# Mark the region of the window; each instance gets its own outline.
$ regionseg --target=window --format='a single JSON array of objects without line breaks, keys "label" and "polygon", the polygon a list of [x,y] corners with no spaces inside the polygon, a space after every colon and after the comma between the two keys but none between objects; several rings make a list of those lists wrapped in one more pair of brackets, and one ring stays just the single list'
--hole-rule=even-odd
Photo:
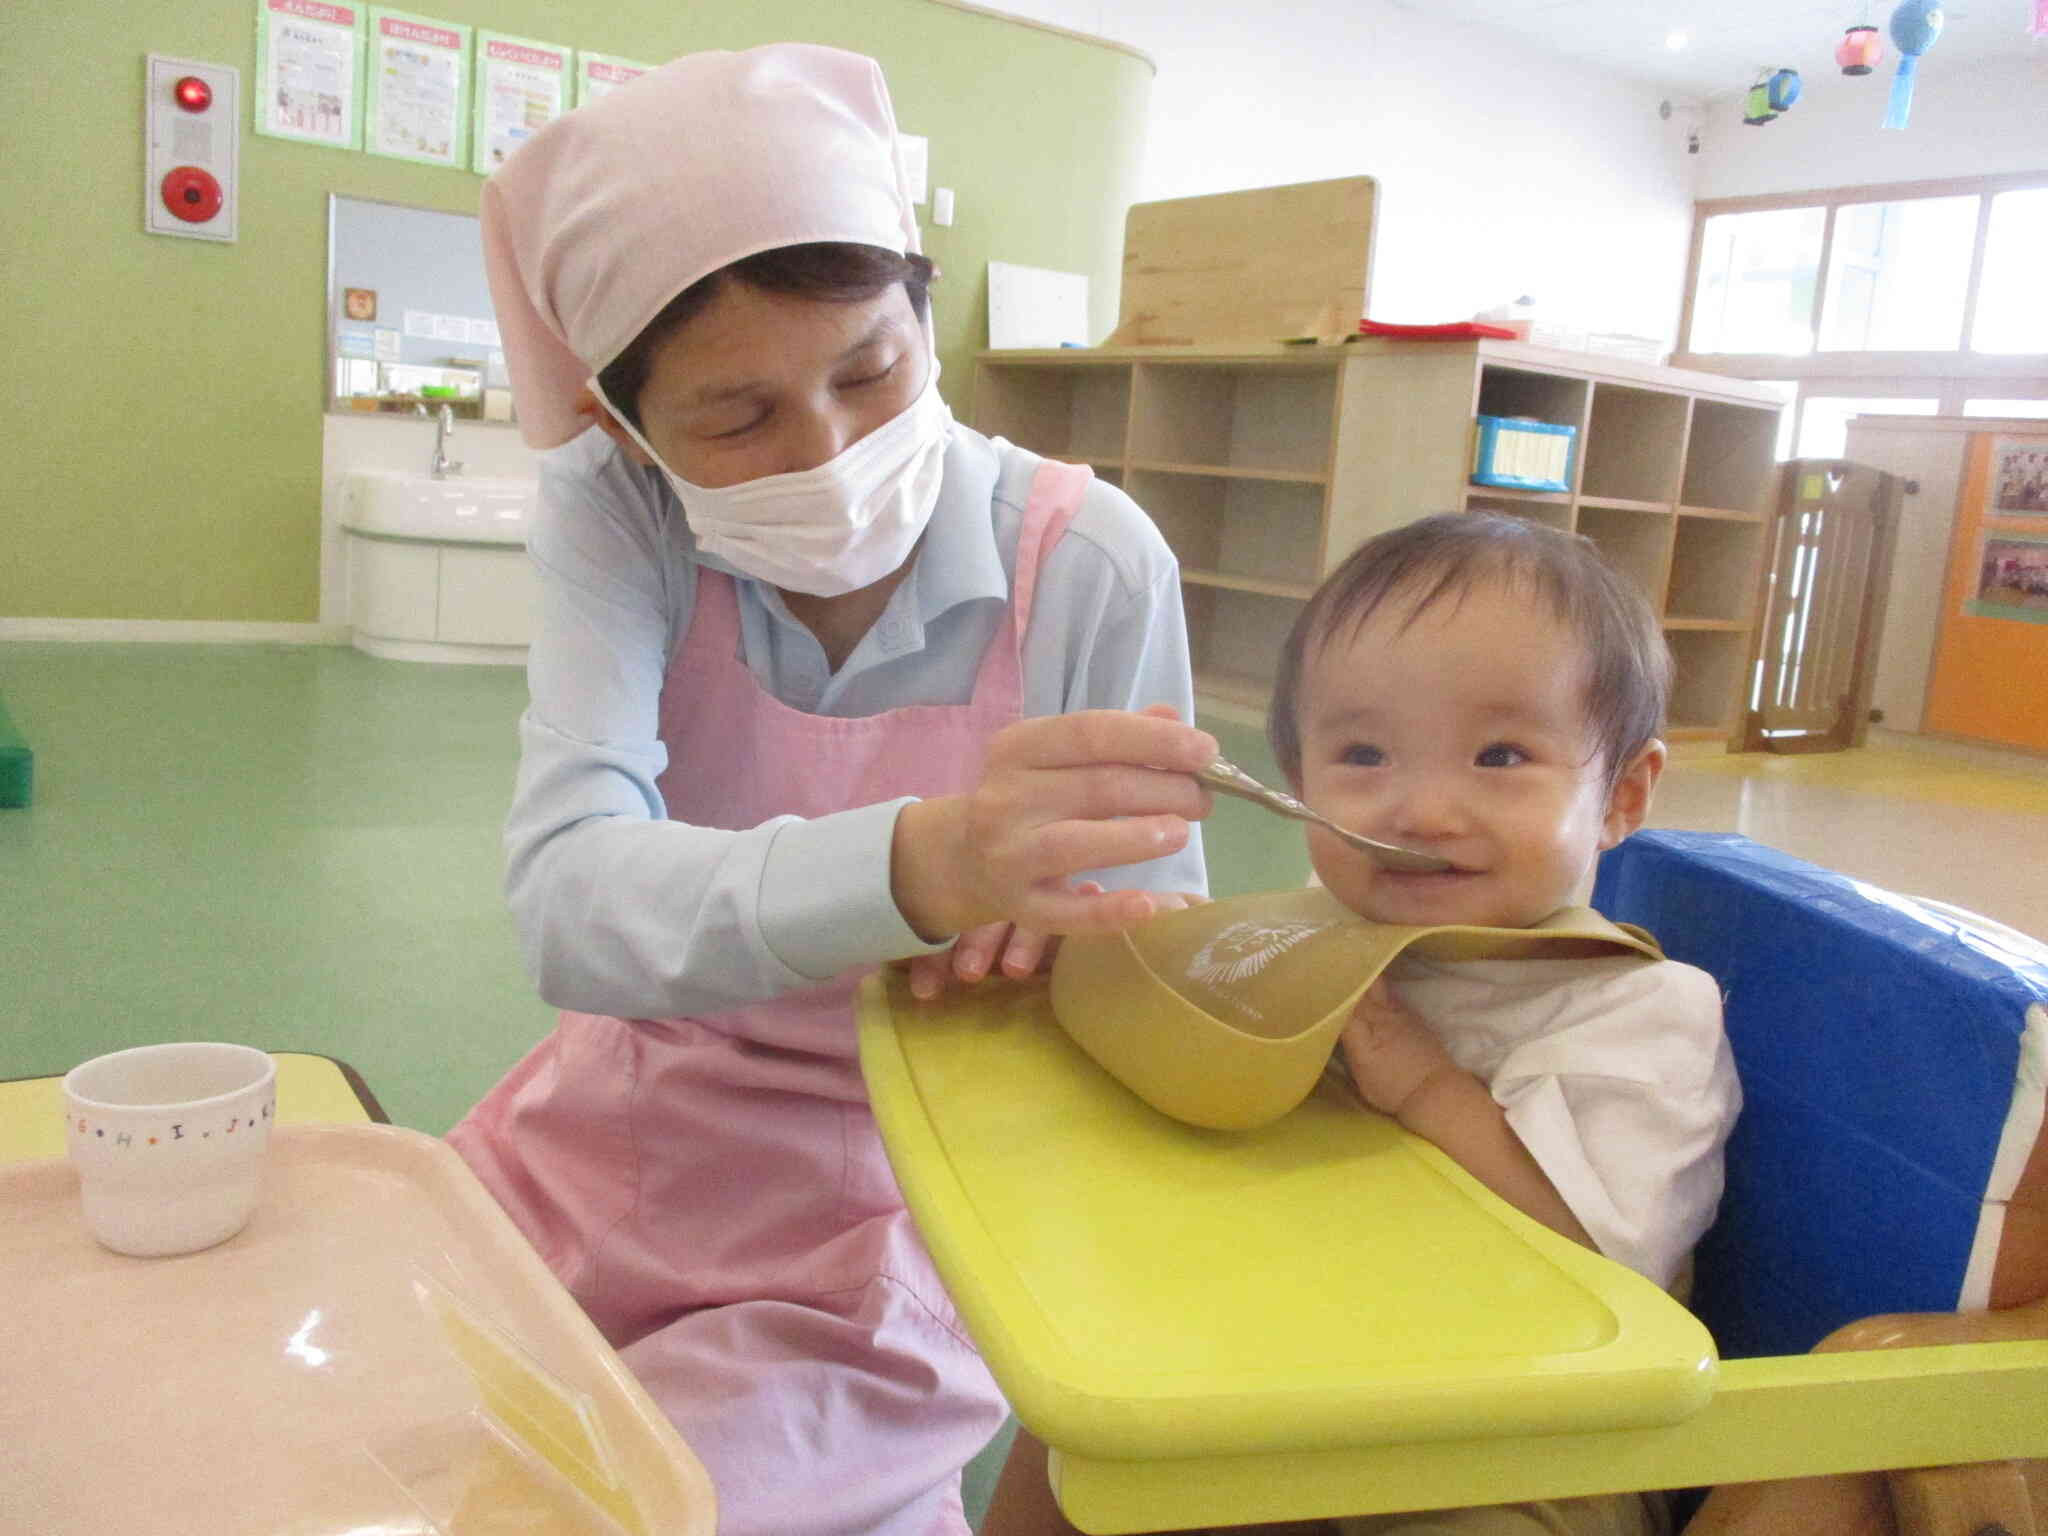
[{"label": "window", "polygon": [[1816,395],[1805,398],[1800,409],[1797,456],[1804,458],[1839,458],[1846,453],[1846,429],[1849,418],[1860,414],[1937,415],[1939,400],[1934,398],[1850,397]]},{"label": "window", "polygon": [[1689,346],[1695,352],[1754,352],[1800,354],[1813,350],[1811,318],[1827,209],[1814,207],[1709,216],[1703,228],[1698,281]]},{"label": "window", "polygon": [[1962,403],[1963,416],[2048,419],[2048,398],[1978,398],[1966,398]]},{"label": "window", "polygon": [[2041,279],[2044,261],[2048,261],[2048,187],[2002,193],[1993,198],[1985,237],[1983,265],[1971,345],[1975,351],[1987,353],[2048,353],[2048,302],[2044,302]]},{"label": "window", "polygon": [[1835,210],[1819,345],[1821,350],[1952,350],[1960,346],[1980,199],[1974,195],[1844,205]]},{"label": "window", "polygon": [[1681,331],[1688,344],[1672,363],[1783,386],[1797,397],[1782,424],[1777,453],[1833,458],[1843,452],[1845,421],[1860,412],[2048,418],[2048,170],[1708,201],[1696,204],[1694,259]]}]

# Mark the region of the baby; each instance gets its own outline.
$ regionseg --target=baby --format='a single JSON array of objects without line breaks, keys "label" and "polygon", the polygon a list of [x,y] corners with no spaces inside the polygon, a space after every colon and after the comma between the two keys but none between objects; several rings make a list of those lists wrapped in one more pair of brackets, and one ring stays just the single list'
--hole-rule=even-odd
[{"label": "baby", "polygon": [[[1285,647],[1267,726],[1272,750],[1299,797],[1343,826],[1448,859],[1447,872],[1390,872],[1316,828],[1307,835],[1320,881],[1350,909],[1380,923],[1525,928],[1588,897],[1597,855],[1641,826],[1666,758],[1659,730],[1672,666],[1657,620],[1638,590],[1604,564],[1590,541],[1509,516],[1466,514],[1427,518],[1369,540],[1321,585]],[[1722,1194],[1723,1148],[1741,1099],[1713,979],[1679,962],[1617,956],[1441,962],[1402,956],[1361,1001],[1340,1039],[1339,1059],[1364,1102],[1440,1148],[1490,1189],[1532,1217],[1671,1288],[1677,1283]],[[1660,1503],[1633,1495],[1556,1504],[1340,1521],[1343,1533],[1665,1530]]]},{"label": "baby", "polygon": [[[1390,872],[1321,829],[1308,832],[1312,862],[1325,887],[1363,918],[1391,924],[1526,928],[1587,898],[1597,856],[1641,825],[1666,756],[1658,738],[1672,665],[1657,621],[1639,592],[1602,562],[1590,541],[1514,518],[1470,513],[1428,518],[1369,540],[1323,583],[1304,610],[1285,648],[1267,726],[1272,750],[1298,796],[1342,826],[1448,859],[1440,874]],[[1674,1289],[1722,1194],[1723,1148],[1741,1100],[1713,979],[1691,966],[1624,953],[1581,957],[1438,962],[1401,956],[1363,998],[1340,1040],[1339,1059],[1365,1103],[1431,1141],[1513,1206]],[[1288,1536],[1335,1530],[1346,1536],[1644,1536],[1671,1528],[1661,1495],[1627,1495],[1287,1525]],[[1043,1449],[1021,1433],[983,1536],[1072,1531],[1046,1491]]]}]

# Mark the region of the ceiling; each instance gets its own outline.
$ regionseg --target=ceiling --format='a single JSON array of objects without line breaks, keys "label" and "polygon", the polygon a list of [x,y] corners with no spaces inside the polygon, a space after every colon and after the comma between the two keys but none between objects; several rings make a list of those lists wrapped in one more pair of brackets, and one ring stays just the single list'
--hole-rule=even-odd
[{"label": "ceiling", "polygon": [[[1808,75],[1834,70],[1832,52],[1848,26],[1866,21],[1883,28],[1896,0],[1831,0],[1825,4],[1808,0],[1396,0],[1405,7],[1438,18],[1526,38],[1534,49],[1578,61],[1602,71],[1660,85],[1685,100],[1724,97],[1745,91],[1761,68],[1793,67]],[[2032,53],[2048,59],[2048,39],[2029,36],[2034,0],[1955,0],[1946,6],[1943,31],[1927,56],[1925,69],[1951,68]],[[1896,55],[1887,34],[1879,73],[1888,79]],[[1666,41],[1675,32],[1686,35],[1687,46],[1673,50]]]}]

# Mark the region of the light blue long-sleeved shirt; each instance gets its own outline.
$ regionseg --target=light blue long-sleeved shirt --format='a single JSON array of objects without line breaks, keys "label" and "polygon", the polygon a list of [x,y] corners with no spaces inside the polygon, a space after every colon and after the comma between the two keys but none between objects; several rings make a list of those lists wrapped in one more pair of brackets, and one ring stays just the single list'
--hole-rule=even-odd
[{"label": "light blue long-sleeved shirt", "polygon": [[[545,1000],[559,1007],[631,1018],[708,1014],[819,982],[852,966],[934,951],[904,921],[890,894],[890,848],[903,798],[811,819],[780,817],[738,833],[670,821],[655,783],[668,758],[657,732],[659,699],[669,658],[693,617],[696,568],[731,569],[699,550],[666,483],[594,429],[543,458],[540,512],[529,543],[541,590],[517,785],[506,827],[506,889],[529,970]],[[738,577],[743,655],[757,682],[782,702],[812,714],[857,718],[908,705],[967,703],[981,656],[1007,613],[1017,538],[1037,456],[956,425],[947,453],[941,494],[910,574],[838,672],[770,585]],[[1192,687],[1176,562],[1154,525],[1121,491],[1098,480],[1043,567],[1022,657],[1024,715],[1169,703],[1192,719]],[[1204,892],[1199,829],[1178,855],[1093,876],[1108,886]]]}]

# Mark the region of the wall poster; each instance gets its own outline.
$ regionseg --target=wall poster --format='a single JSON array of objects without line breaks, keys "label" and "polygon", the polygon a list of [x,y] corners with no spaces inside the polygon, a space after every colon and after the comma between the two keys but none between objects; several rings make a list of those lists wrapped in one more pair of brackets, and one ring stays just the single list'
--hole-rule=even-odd
[{"label": "wall poster", "polygon": [[530,137],[568,109],[570,49],[558,45],[479,31],[476,40],[472,169],[485,176],[495,171]]},{"label": "wall poster", "polygon": [[257,88],[253,91],[256,133],[352,150],[361,148],[361,111],[363,11],[359,6],[316,0],[258,0]]},{"label": "wall poster", "polygon": [[577,56],[575,104],[579,108],[650,71],[654,66],[611,56],[579,50]]},{"label": "wall poster", "polygon": [[375,6],[370,10],[364,146],[370,153],[463,169],[468,163],[470,28]]},{"label": "wall poster", "polygon": [[2020,620],[2048,625],[2048,529],[2033,536],[1994,529],[1986,529],[1975,585],[1975,595],[1964,604],[1966,611],[1977,616]]},{"label": "wall poster", "polygon": [[1973,616],[2048,625],[2048,438],[1997,438],[1990,443],[1988,485],[1978,529],[1978,560],[1962,595],[1962,611]]},{"label": "wall poster", "polygon": [[1990,512],[1993,516],[2027,515],[2048,516],[2048,443],[2037,440],[2000,440],[1994,447],[1993,490]]}]

